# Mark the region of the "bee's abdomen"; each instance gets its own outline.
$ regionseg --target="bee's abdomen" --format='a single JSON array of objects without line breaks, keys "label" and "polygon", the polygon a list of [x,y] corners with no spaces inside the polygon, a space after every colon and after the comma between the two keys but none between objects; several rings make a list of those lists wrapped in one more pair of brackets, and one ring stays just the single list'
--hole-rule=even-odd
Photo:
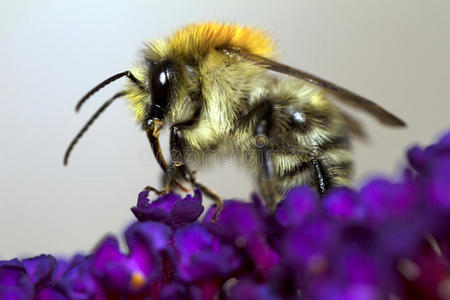
[{"label": "bee's abdomen", "polygon": [[[258,171],[260,188],[269,206],[274,208],[275,204],[281,200],[290,188],[300,185],[308,185],[316,189],[319,194],[323,196],[333,187],[350,185],[352,172],[352,156],[350,152],[350,132],[347,123],[337,107],[333,105],[322,91],[296,81],[279,81],[275,80],[270,87],[270,91],[257,101],[249,111],[241,123],[248,124],[240,127],[241,133],[238,146],[245,151],[253,152],[258,156],[264,157],[264,160],[258,160],[256,167]],[[253,140],[260,139],[261,134],[268,140],[261,148],[253,147],[249,139],[241,138],[253,135]]]},{"label": "bee's abdomen", "polygon": [[280,201],[287,191],[294,186],[303,185],[308,185],[315,189],[320,195],[324,195],[329,190],[334,187],[342,186],[346,186],[351,183],[351,179],[353,166],[349,138],[345,133],[341,135],[333,136],[319,144],[317,148],[317,155],[306,161],[293,157],[291,161],[298,161],[295,165],[290,168],[288,172],[276,175],[273,181],[277,195],[276,202]]},{"label": "bee's abdomen", "polygon": [[[328,179],[328,189],[339,186],[345,186],[351,184],[351,179],[353,167],[353,162],[350,147],[350,143],[348,135],[343,135],[332,137],[329,141],[321,145],[321,152],[317,159],[321,167],[322,171]],[[312,182],[312,185],[317,188],[316,182]]]}]

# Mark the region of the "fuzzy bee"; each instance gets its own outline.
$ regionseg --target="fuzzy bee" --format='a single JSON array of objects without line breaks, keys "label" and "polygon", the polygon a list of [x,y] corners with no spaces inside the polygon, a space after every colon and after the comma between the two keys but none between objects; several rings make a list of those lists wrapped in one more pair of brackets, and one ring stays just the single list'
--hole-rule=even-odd
[{"label": "fuzzy bee", "polygon": [[[181,182],[186,182],[200,189],[216,201],[219,211],[222,205],[222,199],[210,189],[197,181],[186,159],[187,152],[202,153],[209,150],[231,147],[232,151],[247,159],[245,164],[253,171],[268,206],[273,208],[290,187],[302,184],[313,186],[321,196],[333,187],[349,185],[352,171],[352,156],[350,152],[350,136],[364,134],[359,123],[341,110],[330,100],[329,93],[335,94],[336,100],[371,114],[384,124],[392,126],[405,126],[404,122],[375,103],[334,84],[307,73],[280,63],[273,60],[275,47],[268,35],[259,29],[236,25],[210,22],[189,25],[177,31],[169,38],[150,42],[143,51],[141,62],[129,71],[119,73],[105,80],[86,94],[76,106],[77,112],[85,101],[104,86],[122,77],[127,77],[129,81],[125,88],[103,104],[76,136],[68,148],[64,158],[66,165],[73,147],[96,118],[117,98],[126,97],[138,121],[146,133],[157,161],[166,174],[166,184],[162,190],[151,189],[163,194],[176,185],[184,189]],[[170,161],[166,161],[160,149],[159,134],[164,125],[170,128]],[[284,77],[276,76],[276,72],[288,75]]]}]

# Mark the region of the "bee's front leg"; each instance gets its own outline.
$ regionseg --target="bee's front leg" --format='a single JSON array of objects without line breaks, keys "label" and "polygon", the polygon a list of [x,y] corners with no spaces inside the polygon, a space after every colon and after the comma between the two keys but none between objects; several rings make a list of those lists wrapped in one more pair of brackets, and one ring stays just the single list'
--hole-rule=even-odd
[{"label": "bee's front leg", "polygon": [[168,193],[170,191],[165,187],[161,190],[159,190],[151,186],[145,186],[143,190],[151,192],[150,191],[156,192],[155,193],[158,195],[163,195]]},{"label": "bee's front leg", "polygon": [[195,172],[190,170],[186,163],[186,147],[184,137],[182,132],[176,124],[171,127],[170,134],[170,150],[171,160],[168,171],[167,176],[167,182],[166,186],[170,186],[173,180],[180,178],[188,182],[193,186],[199,189],[206,195],[210,198],[214,200],[216,205],[216,210],[213,218],[214,222],[223,206],[223,201],[221,197],[215,192],[204,185],[198,182],[195,176]]}]

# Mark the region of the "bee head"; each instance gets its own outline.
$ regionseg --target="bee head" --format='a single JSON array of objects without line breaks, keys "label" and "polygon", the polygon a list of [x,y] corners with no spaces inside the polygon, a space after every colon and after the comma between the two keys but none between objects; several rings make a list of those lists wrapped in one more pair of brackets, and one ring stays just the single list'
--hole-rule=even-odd
[{"label": "bee head", "polygon": [[144,131],[155,130],[159,131],[162,127],[166,125],[183,123],[193,118],[199,107],[200,103],[200,88],[198,75],[194,69],[184,60],[170,57],[154,58],[150,59],[147,57],[144,64],[134,70],[133,73],[138,75],[143,84],[144,92],[136,89],[134,84],[129,85],[128,93],[126,97],[131,101],[131,107],[139,123],[141,124]]}]

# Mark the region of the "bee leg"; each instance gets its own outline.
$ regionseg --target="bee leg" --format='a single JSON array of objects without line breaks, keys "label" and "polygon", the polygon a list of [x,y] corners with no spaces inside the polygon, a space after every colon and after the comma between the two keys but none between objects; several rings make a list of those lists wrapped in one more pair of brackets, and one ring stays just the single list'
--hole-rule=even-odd
[{"label": "bee leg", "polygon": [[182,165],[178,168],[183,172],[185,178],[196,188],[200,189],[201,192],[214,201],[216,205],[216,209],[212,219],[214,222],[217,221],[217,218],[220,212],[223,207],[223,199],[216,193],[211,189],[196,180],[194,172],[190,170],[189,169],[186,165]]},{"label": "bee leg", "polygon": [[331,187],[331,183],[328,175],[324,169],[322,162],[319,159],[315,158],[311,160],[311,163],[312,167],[315,177],[314,181],[318,192],[321,197],[325,195]]},{"label": "bee leg", "polygon": [[272,116],[274,108],[272,103],[266,100],[260,110],[260,116],[256,124],[254,133],[257,150],[257,161],[261,171],[260,177],[259,179],[261,188],[267,203],[270,208],[274,208],[276,201],[276,191],[273,183],[274,173],[274,168],[269,145],[270,131],[272,127]]},{"label": "bee leg", "polygon": [[[183,134],[181,130],[192,126],[196,124],[199,118],[201,111],[201,107],[202,106],[198,105],[191,119],[181,122],[175,124],[171,126],[170,133],[170,149],[171,163],[174,168],[185,165],[186,160],[185,151],[186,147],[184,138]],[[190,181],[186,179],[186,177],[185,180]]]},{"label": "bee leg", "polygon": [[216,222],[219,214],[223,207],[223,200],[221,196],[220,196],[212,190],[204,185],[194,180],[193,185],[196,187],[200,189],[200,191],[206,195],[214,201],[216,205],[216,209],[212,219],[213,222]]},{"label": "bee leg", "polygon": [[185,180],[191,183],[191,185],[199,189],[203,193],[213,200],[216,205],[216,210],[213,217],[213,221],[216,221],[219,213],[223,206],[223,199],[219,195],[209,188],[202,184],[197,181],[194,172],[190,170],[186,164],[185,151],[186,147],[185,147],[183,134],[176,124],[171,127],[170,134],[170,143],[171,163],[169,169],[173,170],[168,173],[168,177],[173,177],[169,179],[169,185],[171,180],[177,177],[181,177]]},{"label": "bee leg", "polygon": [[158,195],[163,195],[168,193],[169,191],[169,190],[166,186],[161,190],[159,190],[155,188],[150,186],[148,186],[144,187],[145,192],[146,191],[150,191],[148,192],[152,191],[156,193]]}]

